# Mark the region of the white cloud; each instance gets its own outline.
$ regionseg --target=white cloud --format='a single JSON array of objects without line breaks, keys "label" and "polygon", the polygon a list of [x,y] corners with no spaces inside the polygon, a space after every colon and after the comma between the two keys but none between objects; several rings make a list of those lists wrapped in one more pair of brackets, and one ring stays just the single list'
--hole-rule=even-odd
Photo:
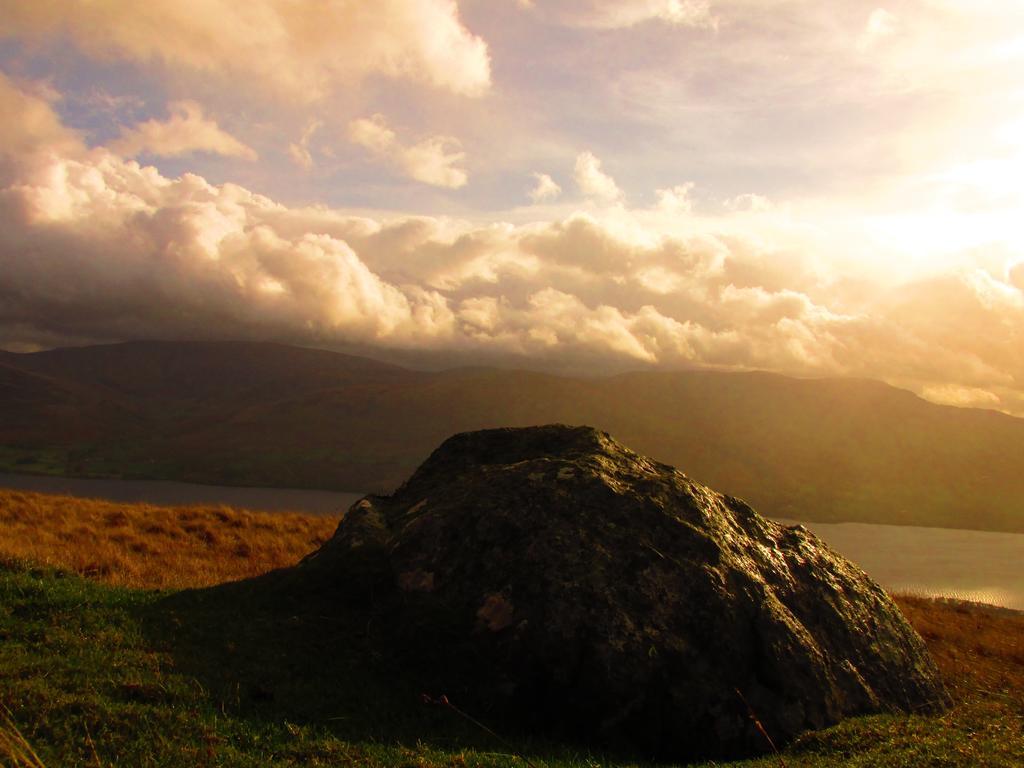
[{"label": "white cloud", "polygon": [[287,152],[292,161],[304,169],[307,170],[311,169],[314,163],[311,152],[308,148],[299,143],[291,143],[288,147]]},{"label": "white cloud", "polygon": [[313,167],[314,162],[310,148],[310,143],[313,136],[323,125],[323,121],[314,119],[307,124],[299,141],[288,145],[288,153],[291,159],[298,165],[307,170]]},{"label": "white cloud", "polygon": [[899,20],[896,15],[883,8],[875,8],[869,16],[864,28],[858,37],[856,45],[859,51],[868,52],[884,40],[896,34]]},{"label": "white cloud", "polygon": [[765,196],[754,193],[743,193],[725,201],[724,206],[727,210],[741,212],[766,212],[772,210],[774,207],[770,199]]},{"label": "white cloud", "polygon": [[411,178],[435,186],[451,188],[461,188],[468,183],[468,174],[464,169],[456,166],[465,161],[465,153],[461,151],[461,143],[453,137],[436,136],[425,139],[402,150],[399,156],[401,163]]},{"label": "white cloud", "polygon": [[360,118],[349,123],[348,133],[351,141],[372,151],[377,154],[386,156],[402,149],[396,134],[388,125],[385,117],[380,114],[376,114],[369,118]]},{"label": "white cloud", "polygon": [[350,140],[401,168],[409,177],[430,185],[455,189],[465,186],[468,181],[468,174],[460,165],[465,161],[465,155],[458,140],[447,136],[432,136],[410,145],[404,145],[382,115],[376,114],[369,118],[362,118],[350,122],[348,132]]},{"label": "white cloud", "polygon": [[550,175],[544,173],[534,172],[532,175],[536,182],[535,187],[527,194],[532,202],[539,203],[549,201],[558,197],[562,191],[561,187],[556,183]]},{"label": "white cloud", "polygon": [[600,160],[588,150],[576,156],[574,175],[578,187],[585,196],[609,203],[619,202],[623,199],[624,195],[611,176],[607,175],[602,169]]},{"label": "white cloud", "polygon": [[658,209],[666,213],[675,214],[690,213],[693,208],[691,193],[695,185],[692,181],[687,183],[656,191]]},{"label": "white cloud", "polygon": [[[7,109],[0,152],[0,346],[11,348],[76,341],[146,338],[257,338],[327,346],[355,345],[524,357],[534,364],[758,368],[803,375],[851,375],[885,379],[941,400],[985,404],[1024,412],[1024,293],[1020,266],[960,270],[880,290],[844,291],[835,273],[797,269],[782,250],[739,237],[672,235],[639,222],[656,212],[610,207],[590,214],[517,224],[409,216],[380,220],[329,209],[290,207],[233,184],[213,185],[194,173],[172,178],[101,148],[87,150],[61,124],[47,103],[0,78],[0,107]],[[388,149],[398,140],[371,120],[365,143]]]},{"label": "white cloud", "polygon": [[110,145],[111,150],[123,156],[133,157],[143,154],[158,156],[179,156],[202,152],[240,158],[255,161],[258,157],[254,150],[220,128],[216,122],[205,117],[201,105],[193,101],[179,101],[169,105],[170,118],[163,121],[152,119],[128,129],[123,129],[120,137]]},{"label": "white cloud", "polygon": [[102,59],[123,59],[146,64],[157,62],[174,70],[224,78],[234,86],[268,89],[290,100],[313,101],[371,74],[414,80],[467,96],[479,96],[490,87],[490,63],[486,43],[463,27],[455,0],[375,0],[371,2],[320,2],[316,0],[210,0],[200,3],[177,0],[107,0],[102,3],[85,3],[74,0],[53,0],[43,3],[2,0],[0,10],[4,20],[0,34],[59,41],[68,36],[84,53]]},{"label": "white cloud", "polygon": [[1013,285],[1024,294],[1024,261],[1018,261],[1007,266],[1006,273],[1006,283]]},{"label": "white cloud", "polygon": [[74,131],[64,126],[49,102],[60,97],[46,88],[47,93],[39,96],[28,93],[28,83],[20,87],[10,80],[4,73],[0,71],[0,110],[6,117],[0,121],[0,147],[10,160],[41,150],[63,153],[73,153],[83,150],[82,138]]},{"label": "white cloud", "polygon": [[922,395],[933,402],[962,407],[998,407],[1000,403],[999,397],[990,391],[973,387],[964,387],[953,385],[931,385],[923,388]]},{"label": "white cloud", "polygon": [[556,6],[555,17],[564,23],[586,27],[605,29],[629,28],[646,22],[657,21],[673,25],[692,27],[714,27],[715,19],[711,12],[709,0],[586,0]]},{"label": "white cloud", "polygon": [[[88,161],[54,160],[39,171],[49,178],[6,194],[0,220],[19,229],[8,233],[1,246],[0,327],[12,322],[52,331],[62,328],[97,338],[200,336],[287,337],[311,340],[434,345],[451,330],[452,317],[442,296],[416,287],[398,288],[377,276],[342,239],[316,232],[286,235],[268,223],[276,204],[235,186],[214,187],[192,175],[173,180],[108,155],[96,155]],[[22,255],[31,241],[33,258]]]}]

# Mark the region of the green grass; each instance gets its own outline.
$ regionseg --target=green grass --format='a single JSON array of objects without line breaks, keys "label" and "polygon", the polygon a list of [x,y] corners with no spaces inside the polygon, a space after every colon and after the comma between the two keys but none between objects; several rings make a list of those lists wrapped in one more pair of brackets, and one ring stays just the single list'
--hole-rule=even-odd
[{"label": "green grass", "polygon": [[69,463],[69,449],[57,447],[36,447],[0,446],[0,472],[53,475],[60,475],[66,473]]},{"label": "green grass", "polygon": [[[396,655],[381,623],[364,609],[321,616],[323,605],[316,597],[283,612],[270,587],[259,599],[256,591],[229,585],[201,591],[165,592],[113,588],[62,573],[9,563],[0,566],[0,701],[44,765],[54,768],[113,766],[377,766],[423,768],[526,765],[526,759],[538,768],[593,768],[597,765],[637,765],[637,761],[592,754],[585,747],[538,742],[473,710],[515,745],[503,743],[442,707],[424,705],[418,696],[428,684],[460,703],[458,685],[440,691],[437,677],[417,674],[412,659]],[[788,766],[1018,766],[1024,763],[1024,701],[1019,690],[964,694],[953,711],[937,716],[879,716],[849,720],[835,728],[803,737],[781,756]],[[779,758],[772,756],[736,765],[779,766]],[[0,766],[22,766],[4,752],[0,737]]]}]

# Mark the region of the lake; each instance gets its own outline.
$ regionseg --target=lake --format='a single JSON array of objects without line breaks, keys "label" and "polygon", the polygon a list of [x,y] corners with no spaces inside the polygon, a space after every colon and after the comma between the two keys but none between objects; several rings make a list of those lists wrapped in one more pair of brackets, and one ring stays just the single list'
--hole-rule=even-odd
[{"label": "lake", "polygon": [[[867,573],[888,590],[972,600],[1024,611],[1024,534],[854,523],[803,523],[842,555],[859,564]],[[290,510],[333,515],[346,509],[363,494],[295,489],[222,487],[175,482],[104,479],[88,479],[0,474],[0,487],[162,505],[221,504],[271,512]]]},{"label": "lake", "polygon": [[830,523],[804,522],[803,524],[837,551],[857,563],[874,579],[889,591],[971,600],[1024,611],[1024,534],[855,523]]}]

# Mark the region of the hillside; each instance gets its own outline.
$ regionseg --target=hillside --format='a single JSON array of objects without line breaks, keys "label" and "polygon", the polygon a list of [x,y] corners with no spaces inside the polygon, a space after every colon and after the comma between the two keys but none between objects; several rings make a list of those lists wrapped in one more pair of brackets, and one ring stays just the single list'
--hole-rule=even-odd
[{"label": "hillside", "polygon": [[1024,420],[985,410],[942,407],[882,383],[862,380],[800,380],[772,374],[699,371],[630,373],[606,378],[570,378],[525,371],[469,368],[427,373],[326,351],[253,343],[137,342],[27,354],[0,353],[0,468],[8,470],[374,491],[391,488],[425,458],[431,448],[452,432],[499,426],[521,426],[557,422],[593,425],[708,484],[741,497],[769,515],[819,521],[846,520],[1024,532]]},{"label": "hillside", "polygon": [[[489,712],[471,711],[491,733],[464,719],[452,708],[422,703],[420,675],[407,656],[395,654],[379,628],[359,611],[338,616],[317,595],[280,613],[254,599],[244,584],[168,593],[168,575],[152,567],[150,552],[108,546],[123,537],[150,540],[153,508],[142,505],[95,506],[59,497],[0,495],[0,749],[0,765],[87,767],[121,765],[270,767],[336,765],[381,768],[591,768],[597,764],[618,768],[638,765],[636,757],[596,754],[579,744],[546,742],[522,733]],[[1024,745],[1024,654],[1021,643],[1024,616],[1005,611],[905,597],[896,600],[931,651],[954,698],[954,709],[941,715],[879,715],[847,720],[833,728],[805,735],[783,753],[741,763],[748,768],[827,768],[919,766],[1018,766]],[[227,546],[211,545],[183,529],[186,563],[172,573],[176,587],[204,587],[215,574],[233,579],[282,563],[252,558],[268,544],[268,533],[254,522],[277,518],[242,511],[193,508],[164,511],[169,531],[185,522]],[[296,516],[291,520],[290,562],[315,545],[301,538],[324,524],[319,518]],[[67,546],[62,536],[74,522],[95,526],[94,547]],[[448,687],[431,693],[451,695],[453,706],[465,703],[458,691]],[[102,568],[82,569],[85,552]],[[23,546],[40,545],[26,562]]]},{"label": "hillside", "polygon": [[112,585],[165,589],[206,586],[255,576],[293,563],[329,538],[338,524],[337,516],[282,512],[263,513],[223,506],[161,506],[113,503],[100,500],[0,489],[0,558],[64,569]]}]

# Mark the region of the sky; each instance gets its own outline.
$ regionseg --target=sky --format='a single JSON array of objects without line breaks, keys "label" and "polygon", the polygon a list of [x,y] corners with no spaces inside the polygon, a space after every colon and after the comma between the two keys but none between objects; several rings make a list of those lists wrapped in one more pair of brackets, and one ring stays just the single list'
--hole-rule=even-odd
[{"label": "sky", "polygon": [[881,379],[941,403],[1024,412],[1024,3],[1012,0],[258,0],[0,0],[0,348],[17,351],[135,339],[260,339],[336,349],[429,365],[494,364],[576,373],[703,367]]}]

